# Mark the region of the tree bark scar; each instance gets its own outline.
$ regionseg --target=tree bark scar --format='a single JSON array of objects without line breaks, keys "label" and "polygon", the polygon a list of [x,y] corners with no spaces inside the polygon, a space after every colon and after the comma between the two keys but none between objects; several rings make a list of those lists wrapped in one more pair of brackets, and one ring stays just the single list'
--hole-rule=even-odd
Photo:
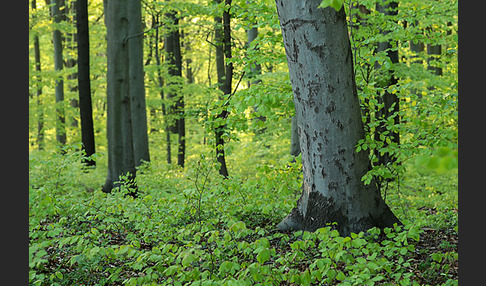
[{"label": "tree bark scar", "polygon": [[331,94],[335,91],[335,89],[332,85],[328,84],[325,86],[327,87],[327,91]]},{"label": "tree bark scar", "polygon": [[[334,102],[335,101],[330,101],[329,105],[327,106],[325,110],[326,110],[326,114],[329,114],[335,111],[336,110],[336,106]],[[328,86],[329,88],[329,85]]]},{"label": "tree bark scar", "polygon": [[344,169],[340,161],[341,160],[335,159],[333,161],[334,164],[340,172],[344,174]]},{"label": "tree bark scar", "polygon": [[336,191],[338,188],[338,183],[336,182],[329,182],[328,185],[328,190],[332,191]]},{"label": "tree bark scar", "polygon": [[326,178],[327,174],[326,175],[325,170],[322,166],[321,172],[322,176],[322,178]]},{"label": "tree bark scar", "polygon": [[298,62],[298,56],[299,58],[298,50],[298,46],[294,37],[293,42],[293,49],[292,47],[293,53],[291,59],[294,62]]}]

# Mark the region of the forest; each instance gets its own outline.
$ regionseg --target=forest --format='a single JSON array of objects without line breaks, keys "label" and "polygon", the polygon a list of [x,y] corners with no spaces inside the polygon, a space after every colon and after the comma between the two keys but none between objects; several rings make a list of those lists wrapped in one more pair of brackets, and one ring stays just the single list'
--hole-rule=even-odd
[{"label": "forest", "polygon": [[167,0],[29,0],[29,106],[28,135],[29,285],[458,285],[458,0]]}]

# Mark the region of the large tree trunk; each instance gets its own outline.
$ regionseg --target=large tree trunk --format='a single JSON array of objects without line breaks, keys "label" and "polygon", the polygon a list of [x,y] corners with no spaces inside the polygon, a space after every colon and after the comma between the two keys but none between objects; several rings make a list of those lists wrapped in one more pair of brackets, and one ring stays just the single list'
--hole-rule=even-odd
[{"label": "large tree trunk", "polygon": [[125,176],[130,180],[132,188],[136,189],[134,182],[136,174],[133,146],[131,113],[130,102],[129,69],[128,65],[129,59],[128,45],[127,42],[129,35],[129,20],[130,18],[128,8],[130,0],[105,0],[105,12],[107,31],[107,126],[108,160],[108,172],[106,181],[102,191],[109,193],[115,187],[120,186],[119,180],[120,176]]},{"label": "large tree trunk", "polygon": [[277,227],[281,230],[303,230],[312,231],[336,222],[336,229],[343,235],[366,230],[372,227],[388,227],[399,221],[384,202],[375,183],[364,185],[360,178],[370,169],[370,163],[366,152],[356,152],[355,147],[359,139],[363,138],[364,132],[353,69],[352,54],[348,34],[344,9],[337,12],[331,8],[317,8],[321,1],[307,0],[298,1],[288,0],[276,0],[277,8],[284,41],[293,93],[302,155],[303,173],[303,190],[295,208],[291,212]]},{"label": "large tree trunk", "polygon": [[[81,129],[82,147],[88,157],[95,153],[95,141],[93,123],[90,78],[90,71],[89,62],[90,64],[89,41],[88,14],[88,5],[87,0],[77,0],[76,5],[77,40],[78,60],[78,83],[79,103],[80,113]],[[90,159],[86,159],[83,163],[88,166],[94,166],[97,161]]]},{"label": "large tree trunk", "polygon": [[143,161],[150,162],[148,135],[146,107],[144,79],[143,58],[142,12],[140,0],[128,0],[128,37],[125,41],[128,46],[128,64],[130,104],[133,143],[135,166],[140,166]]},{"label": "large tree trunk", "polygon": [[[57,117],[56,124],[56,139],[61,147],[64,147],[66,143],[65,108],[64,110],[64,80],[60,74],[56,80],[55,90],[56,112]],[[63,57],[62,53],[63,49],[62,44],[62,37],[61,33],[59,29],[55,29],[53,32],[54,58],[54,62],[55,70],[60,72],[63,68]],[[61,3],[64,3],[64,1],[58,0],[52,0],[53,5],[52,8],[52,16],[55,23],[60,23],[62,15],[61,14]]]}]

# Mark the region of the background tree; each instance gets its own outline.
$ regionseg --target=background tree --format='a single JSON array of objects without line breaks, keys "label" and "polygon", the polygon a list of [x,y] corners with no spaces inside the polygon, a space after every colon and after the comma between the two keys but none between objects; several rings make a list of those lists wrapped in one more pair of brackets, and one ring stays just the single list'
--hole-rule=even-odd
[{"label": "background tree", "polygon": [[[377,95],[378,109],[375,116],[380,123],[375,130],[375,139],[384,141],[384,149],[392,142],[398,146],[400,143],[400,135],[397,130],[389,130],[387,122],[392,119],[394,125],[398,125],[400,121],[399,111],[400,109],[400,102],[397,94],[390,91],[391,87],[396,85],[398,81],[394,71],[394,65],[399,62],[398,44],[397,40],[392,43],[392,39],[388,39],[387,41],[377,42],[376,53],[385,53],[390,63],[387,68],[375,61],[375,69],[378,69],[379,79],[379,87],[383,90],[382,95]],[[390,20],[387,22],[397,25],[398,6],[398,2],[392,1],[381,1],[376,4],[376,10]],[[396,157],[392,156],[388,153],[384,153],[376,152],[377,161],[375,164],[385,166],[396,161]],[[386,39],[390,31],[388,30],[382,30],[381,33]],[[386,139],[379,139],[382,137]]]},{"label": "background tree", "polygon": [[[93,122],[90,77],[90,59],[89,38],[88,15],[88,4],[87,0],[76,0],[76,18],[77,32],[78,70],[77,77],[78,83],[79,103],[81,127],[81,133],[82,147],[87,157],[92,156],[95,152],[95,142]],[[84,163],[88,166],[94,166],[97,162],[90,158],[84,160]]]},{"label": "background tree", "polygon": [[[56,125],[56,138],[58,142],[60,147],[65,146],[66,142],[65,110],[64,107],[64,82],[63,77],[60,72],[63,68],[64,63],[63,60],[63,54],[62,37],[61,32],[59,26],[56,26],[53,32],[54,60],[55,70],[59,72],[57,76],[55,89],[56,109],[57,118]],[[51,11],[53,19],[55,25],[59,25],[61,22],[62,14],[65,10],[64,9],[64,0],[52,0],[52,6]]]},{"label": "background tree", "polygon": [[143,61],[143,50],[142,9],[140,0],[131,0],[128,2],[129,16],[128,36],[125,41],[128,46],[128,55],[130,107],[131,112],[132,130],[135,165],[139,166],[145,161],[149,163],[150,159],[148,138],[147,119],[145,93]]},{"label": "background tree", "polygon": [[277,0],[276,4],[282,30],[294,98],[302,156],[303,178],[302,193],[295,208],[291,212],[277,227],[282,230],[292,229],[313,231],[337,221],[337,228],[342,235],[366,230],[372,227],[388,227],[400,222],[385,203],[376,184],[365,185],[360,179],[369,171],[370,163],[366,152],[356,152],[356,145],[364,136],[364,131],[353,69],[353,61],[344,8],[337,11],[331,8],[319,8],[319,3],[315,1],[303,1]]},{"label": "background tree", "polygon": [[171,138],[170,123],[168,119],[168,112],[167,114],[168,107],[168,103],[165,99],[165,96],[163,88],[164,84],[164,80],[162,74],[162,65],[161,61],[162,53],[160,53],[161,49],[159,47],[160,42],[162,42],[161,38],[159,31],[159,14],[154,16],[155,30],[155,49],[156,67],[157,65],[156,71],[157,85],[159,89],[159,95],[162,102],[161,106],[162,114],[164,121],[164,129],[166,137],[166,161],[169,165],[172,163],[171,158]]},{"label": "background tree", "polygon": [[[36,33],[34,37],[34,50],[35,66],[35,70],[38,74],[36,77],[36,107],[38,115],[37,116],[37,137],[36,142],[39,150],[44,150],[44,113],[42,105],[41,97],[42,93],[42,81],[40,76],[41,68],[41,59],[40,48],[39,35]],[[34,12],[37,8],[36,0],[32,0],[31,5]]]},{"label": "background tree", "polygon": [[181,90],[182,78],[182,61],[181,46],[179,26],[179,17],[176,11],[171,9],[169,12],[165,13],[167,24],[167,34],[165,38],[165,48],[169,79],[167,83],[168,88],[167,99],[169,106],[166,111],[169,116],[170,131],[178,134],[178,141],[177,164],[182,167],[184,167],[185,150],[185,129],[184,106],[184,95]]},{"label": "background tree", "polygon": [[[251,21],[250,27],[247,31],[248,46],[249,50],[258,51],[258,47],[255,45],[254,41],[258,36],[259,32],[258,30],[258,26],[256,22]],[[256,62],[252,62],[251,64],[250,62],[250,72],[249,77],[252,78],[256,77],[257,79],[249,82],[249,84],[257,84],[261,82],[261,81],[262,80],[257,77],[260,76],[262,72],[262,67],[260,63]],[[249,0],[246,1],[247,4],[251,4]]]},{"label": "background tree", "polygon": [[[131,190],[131,194],[136,195],[137,187],[135,183],[136,167],[148,154],[141,138],[134,139],[138,134],[147,133],[146,125],[143,121],[144,115],[137,114],[138,112],[145,113],[143,81],[143,59],[141,36],[142,38],[141,23],[141,5],[139,0],[126,0],[122,1],[106,0],[105,9],[107,32],[107,57],[108,61],[107,68],[107,126],[108,148],[108,175],[102,191],[110,193],[113,188],[120,185],[120,177],[125,176]],[[137,121],[132,120],[137,117]]]},{"label": "background tree", "polygon": [[[215,25],[216,64],[218,83],[219,88],[223,95],[227,97],[231,94],[232,90],[233,64],[230,60],[232,59],[231,42],[231,28],[230,24],[231,18],[230,14],[231,4],[232,0],[225,0],[224,3],[224,9],[221,17],[218,16],[214,17]],[[224,105],[223,108],[217,116],[217,120],[214,132],[215,132],[216,156],[220,165],[219,172],[223,177],[228,177],[229,173],[226,165],[224,145],[225,121],[229,114]],[[214,0],[218,4],[223,3],[221,0]]]}]

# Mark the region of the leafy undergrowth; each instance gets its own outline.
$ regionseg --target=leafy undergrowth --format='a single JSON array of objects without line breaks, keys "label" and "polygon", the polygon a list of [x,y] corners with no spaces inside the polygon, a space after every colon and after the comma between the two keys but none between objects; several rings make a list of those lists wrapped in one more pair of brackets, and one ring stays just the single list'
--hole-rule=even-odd
[{"label": "leafy undergrowth", "polygon": [[79,156],[75,154],[60,156],[31,154],[30,162],[29,215],[29,279],[31,285],[271,285],[457,285],[458,274],[457,231],[457,182],[454,174],[421,174],[411,169],[408,176],[402,179],[400,189],[396,186],[387,190],[387,202],[405,225],[382,230],[374,229],[342,238],[331,226],[313,232],[277,232],[274,227],[290,211],[299,195],[300,173],[297,163],[278,168],[259,167],[251,178],[220,179],[211,162],[201,157],[185,173],[155,165],[141,167],[137,179],[142,194],[137,200],[125,195],[128,190],[122,188],[109,196],[98,190],[105,177],[97,170],[83,170],[78,162]]}]

